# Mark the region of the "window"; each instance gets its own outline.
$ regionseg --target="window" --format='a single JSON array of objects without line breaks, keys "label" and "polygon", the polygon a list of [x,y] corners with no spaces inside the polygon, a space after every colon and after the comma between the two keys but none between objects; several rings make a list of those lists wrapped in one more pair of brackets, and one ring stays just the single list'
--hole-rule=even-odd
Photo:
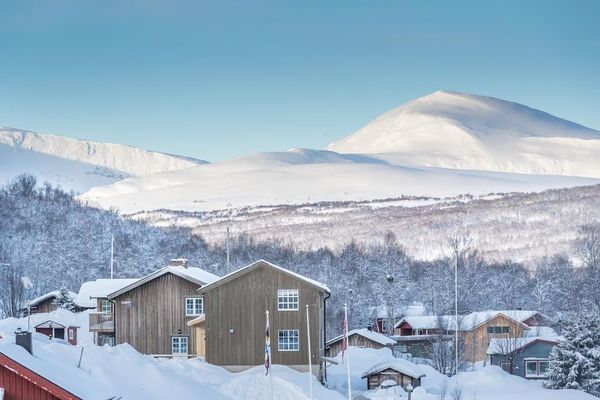
[{"label": "window", "polygon": [[174,336],[176,337],[172,337],[172,355],[177,356],[187,356],[188,354],[188,337],[180,336]]},{"label": "window", "polygon": [[197,316],[203,314],[203,298],[186,298],[186,316]]},{"label": "window", "polygon": [[525,377],[536,378],[541,378],[546,377],[548,372],[549,362],[545,359],[540,360],[525,360]]},{"label": "window", "polygon": [[278,351],[299,351],[299,330],[278,330]]},{"label": "window", "polygon": [[111,313],[111,302],[108,300],[102,300],[101,303],[101,311],[104,313]]},{"label": "window", "polygon": [[279,289],[278,292],[278,310],[281,311],[299,310],[299,291],[296,289]]},{"label": "window", "polygon": [[495,334],[505,333],[504,334],[510,333],[510,327],[508,326],[488,326],[487,331],[490,334],[494,333]]},{"label": "window", "polygon": [[68,340],[73,341],[74,339],[74,330],[73,328],[69,328],[68,333]]},{"label": "window", "polygon": [[502,333],[510,333],[510,327],[508,326],[503,326],[502,329]]}]

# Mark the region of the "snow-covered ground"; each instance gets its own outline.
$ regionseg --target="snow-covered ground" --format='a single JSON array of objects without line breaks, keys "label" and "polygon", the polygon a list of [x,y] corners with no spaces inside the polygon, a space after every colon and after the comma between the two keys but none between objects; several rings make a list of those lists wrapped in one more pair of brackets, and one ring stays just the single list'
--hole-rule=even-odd
[{"label": "snow-covered ground", "polygon": [[[83,345],[71,346],[60,340],[51,341],[41,334],[34,334],[33,357],[14,344],[14,330],[19,327],[26,328],[26,319],[10,319],[0,320],[0,331],[3,337],[0,341],[0,351],[35,368],[40,372],[86,400],[106,399],[112,396],[120,396],[123,400],[142,399],[249,399],[305,400],[310,398],[309,374],[297,372],[284,366],[274,365],[271,376],[265,376],[264,367],[259,366],[241,373],[232,373],[199,359],[156,359],[140,354],[127,344],[114,347],[98,347],[83,339]],[[422,380],[422,387],[415,389],[413,400],[440,400],[440,394],[446,391],[447,399],[451,399],[456,387],[462,389],[462,399],[491,400],[582,400],[595,398],[582,392],[570,390],[553,391],[542,388],[541,383],[529,381],[508,374],[496,367],[485,367],[449,378],[424,365],[413,365],[427,375]],[[360,395],[381,399],[374,390],[366,394],[366,381],[359,376],[373,365],[388,360],[395,360],[388,349],[375,350],[350,347],[349,352],[353,397]],[[335,358],[341,363],[328,368],[328,387],[323,387],[312,377],[314,399],[329,400],[343,400],[347,392],[346,368],[339,355]],[[55,313],[35,315],[36,321],[54,318],[73,319],[80,322],[82,330],[86,332],[87,313],[74,314],[61,310]],[[404,395],[395,398],[405,399]]]}]

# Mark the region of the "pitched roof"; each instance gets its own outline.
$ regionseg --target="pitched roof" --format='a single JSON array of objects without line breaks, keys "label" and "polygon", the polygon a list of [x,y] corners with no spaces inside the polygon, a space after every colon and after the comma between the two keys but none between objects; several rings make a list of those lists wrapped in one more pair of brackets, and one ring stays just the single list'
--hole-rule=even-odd
[{"label": "pitched roof", "polygon": [[81,286],[78,294],[74,298],[74,303],[79,306],[85,308],[95,308],[97,304],[96,301],[97,298],[107,298],[109,294],[133,283],[137,281],[138,277],[134,279],[99,279],[92,281],[84,282]]},{"label": "pitched roof", "polygon": [[[40,296],[28,302],[28,305],[33,306],[34,306],[48,299],[52,298],[56,298],[60,295],[60,291],[58,290],[54,290],[56,291],[51,291]],[[68,292],[72,299],[76,296],[76,293],[69,291]]]},{"label": "pitched roof", "polygon": [[167,266],[156,271],[140,279],[136,280],[132,283],[113,292],[106,295],[110,300],[118,296],[144,284],[168,273],[170,273],[202,286],[209,284],[219,279],[219,277],[211,273],[200,268],[179,266]]},{"label": "pitched roof", "polygon": [[390,369],[411,377],[417,379],[421,378],[425,375],[419,366],[406,360],[400,359],[395,359],[382,362],[374,365],[369,369],[362,374],[361,378],[366,378],[371,375]]},{"label": "pitched roof", "polygon": [[[464,315],[459,315],[459,330],[467,331],[471,330],[492,319],[499,315],[503,315],[508,318],[513,320],[517,323],[523,325],[526,320],[537,314],[544,316],[537,311],[527,310],[489,310],[485,311],[474,312]],[[443,327],[449,330],[454,330],[455,323],[455,319],[454,315],[446,315],[442,316],[406,316],[396,323],[395,328],[399,327],[403,322],[407,322],[413,329],[434,329],[440,327],[440,320]]]},{"label": "pitched roof", "polygon": [[[392,345],[396,344],[396,341],[380,333],[372,331],[363,327],[362,329],[358,329],[352,330],[348,332],[348,337],[355,335],[359,335],[364,337],[372,341],[380,344],[384,346],[388,345]],[[340,335],[327,341],[326,345],[330,345],[330,344],[340,340],[343,338],[343,335]]]},{"label": "pitched roof", "polygon": [[21,347],[14,344],[6,343],[0,343],[0,354],[17,364],[19,368],[23,368],[30,371],[69,393],[77,398],[95,400],[110,398],[114,393],[109,392],[110,388],[100,387],[88,373],[69,364],[65,363],[63,359],[57,358],[53,359],[34,357]]},{"label": "pitched roof", "polygon": [[554,337],[525,337],[521,338],[492,338],[486,351],[486,355],[503,354],[507,352],[510,353],[527,347],[537,342],[544,342],[554,344],[558,344],[560,338]]},{"label": "pitched roof", "polygon": [[253,270],[261,266],[266,266],[273,268],[291,276],[304,281],[326,292],[330,293],[330,289],[325,284],[301,275],[261,259],[250,264],[224,276],[221,278],[203,287],[200,291],[204,292],[205,291],[221,285],[235,278]]}]

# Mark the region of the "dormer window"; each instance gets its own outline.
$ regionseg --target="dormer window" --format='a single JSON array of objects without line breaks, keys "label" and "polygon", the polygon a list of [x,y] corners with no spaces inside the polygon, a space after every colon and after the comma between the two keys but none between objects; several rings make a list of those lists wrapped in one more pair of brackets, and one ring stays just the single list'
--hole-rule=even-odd
[{"label": "dormer window", "polygon": [[299,289],[278,289],[278,311],[288,311],[299,310]]},{"label": "dormer window", "polygon": [[196,298],[187,298],[185,299],[186,309],[186,316],[198,316],[202,314],[203,314],[203,298],[198,298],[194,297]]}]

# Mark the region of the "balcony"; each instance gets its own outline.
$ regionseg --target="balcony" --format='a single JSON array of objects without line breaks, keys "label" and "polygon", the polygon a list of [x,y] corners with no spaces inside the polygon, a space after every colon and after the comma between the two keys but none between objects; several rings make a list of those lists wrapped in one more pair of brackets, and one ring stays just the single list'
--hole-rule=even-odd
[{"label": "balcony", "polygon": [[89,314],[89,328],[90,332],[114,332],[114,314],[110,313],[98,312],[94,312]]}]

